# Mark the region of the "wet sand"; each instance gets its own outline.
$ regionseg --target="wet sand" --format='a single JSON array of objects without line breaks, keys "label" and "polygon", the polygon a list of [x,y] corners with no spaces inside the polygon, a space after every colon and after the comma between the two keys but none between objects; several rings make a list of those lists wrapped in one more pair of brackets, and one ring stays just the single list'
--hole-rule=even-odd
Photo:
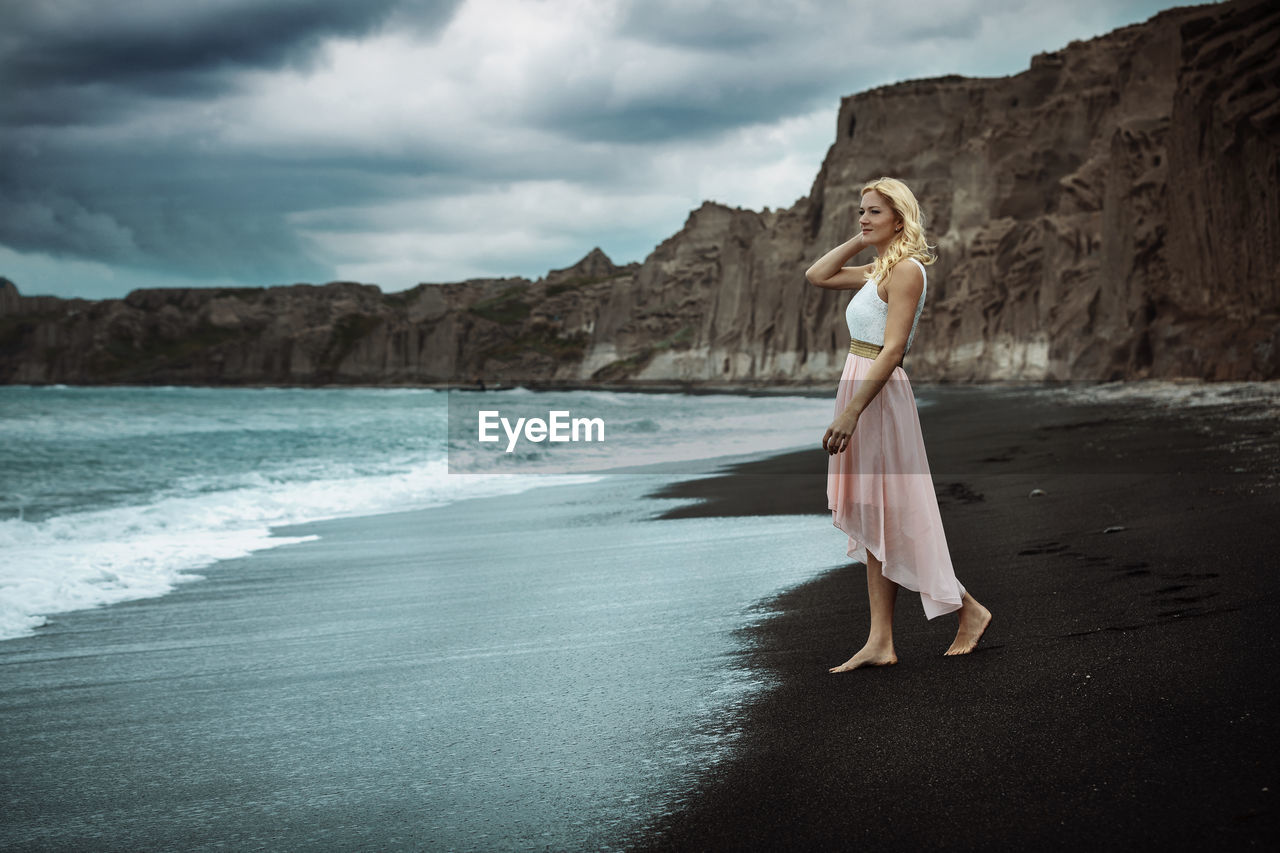
[{"label": "wet sand", "polygon": [[[1126,400],[1091,405],[1012,390],[978,401],[964,388],[937,388],[920,415],[954,565],[961,580],[995,617],[974,654],[943,657],[956,629],[954,616],[925,621],[917,594],[900,593],[894,622],[899,665],[831,675],[826,670],[859,649],[867,633],[865,568],[852,562],[777,598],[778,615],[743,634],[744,656],[775,685],[748,710],[735,757],[707,774],[684,808],[641,846],[654,849],[857,848],[884,850],[1271,847],[1280,835],[1278,627],[1280,623],[1280,477],[1273,402],[1243,400],[1225,407],[1162,407]],[[735,468],[724,476],[678,484],[661,495],[703,498],[703,503],[678,507],[666,516],[825,512],[825,453],[820,448]],[[831,549],[842,556],[846,537],[831,527]]]}]

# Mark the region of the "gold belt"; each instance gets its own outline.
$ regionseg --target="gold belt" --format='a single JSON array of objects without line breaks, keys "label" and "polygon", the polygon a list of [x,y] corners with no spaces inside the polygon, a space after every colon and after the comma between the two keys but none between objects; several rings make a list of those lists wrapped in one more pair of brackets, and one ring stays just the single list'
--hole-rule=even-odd
[{"label": "gold belt", "polygon": [[851,339],[850,344],[849,353],[873,359],[877,357],[884,347],[855,339]]},{"label": "gold belt", "polygon": [[[849,352],[852,354],[874,359],[878,356],[883,349],[883,345],[878,345],[851,338]],[[901,358],[898,365],[902,364]]]}]

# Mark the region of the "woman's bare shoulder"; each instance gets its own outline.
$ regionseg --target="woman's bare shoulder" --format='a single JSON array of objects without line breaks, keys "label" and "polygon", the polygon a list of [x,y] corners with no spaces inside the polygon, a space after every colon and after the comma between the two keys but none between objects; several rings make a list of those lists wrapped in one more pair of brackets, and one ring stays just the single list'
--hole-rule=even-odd
[{"label": "woman's bare shoulder", "polygon": [[912,258],[897,262],[890,271],[885,284],[885,288],[891,296],[896,293],[914,300],[918,299],[924,288],[924,273],[918,261],[913,263],[916,259]]}]

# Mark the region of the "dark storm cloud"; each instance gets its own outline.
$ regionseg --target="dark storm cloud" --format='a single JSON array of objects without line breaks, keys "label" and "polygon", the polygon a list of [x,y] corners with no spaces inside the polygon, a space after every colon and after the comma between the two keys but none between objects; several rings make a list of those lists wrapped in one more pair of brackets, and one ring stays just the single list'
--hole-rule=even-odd
[{"label": "dark storm cloud", "polygon": [[[22,183],[0,180],[0,231],[5,245],[20,251],[34,251],[136,267],[180,270],[199,277],[230,277],[256,282],[263,276],[289,282],[301,275],[324,273],[321,265],[306,262],[308,249],[283,219],[290,206],[278,201],[294,195],[290,180],[260,164],[223,162],[220,167],[193,169],[178,159],[158,158],[146,164],[107,156],[90,168],[83,160],[48,160],[48,164],[62,173],[53,181],[36,170]],[[330,176],[311,175],[314,185],[327,187],[326,195],[340,190]],[[127,176],[125,186],[112,185],[107,175]]]},{"label": "dark storm cloud", "polygon": [[920,38],[937,37],[958,39],[974,36],[982,20],[981,11],[998,13],[1008,2],[950,2],[931,9],[916,5],[895,10],[893,6],[876,7],[869,4],[837,0],[797,3],[774,0],[743,0],[729,4],[710,4],[677,0],[635,0],[628,7],[621,29],[635,38],[656,44],[677,45],[710,51],[731,52],[761,48],[779,48],[804,41],[817,48],[827,33],[845,33],[848,53],[856,53],[877,40],[900,43]]},{"label": "dark storm cloud", "polygon": [[[483,191],[489,180],[587,175],[588,163],[477,162],[467,149],[401,157],[302,152],[287,158],[195,150],[195,141],[95,149],[89,157],[82,147],[53,138],[41,143],[38,156],[0,138],[0,243],[21,252],[37,252],[156,270],[179,270],[191,277],[236,279],[251,284],[325,280],[332,270],[311,255],[314,248],[301,238],[287,217],[300,210],[317,211],[404,198],[406,179],[443,196]],[[350,225],[349,213],[311,213],[311,226],[339,230]]]},{"label": "dark storm cloud", "polygon": [[316,47],[326,36],[362,36],[386,22],[392,13],[427,32],[445,25],[461,0],[226,0],[218,3],[186,3],[158,0],[106,3],[88,0],[54,3],[6,1],[2,8],[6,32],[0,39],[0,86],[6,90],[6,107],[0,108],[0,119],[9,124],[95,122],[128,108],[130,101],[121,91],[156,97],[207,97],[225,89],[233,79],[226,72],[240,69],[305,65]]},{"label": "dark storm cloud", "polygon": [[[741,0],[731,3],[703,3],[686,0],[633,0],[619,18],[614,34],[620,43],[636,42],[663,50],[686,71],[639,94],[618,95],[608,79],[556,88],[530,106],[525,116],[532,123],[582,141],[626,143],[706,138],[745,125],[770,123],[808,111],[859,88],[856,81],[888,70],[909,78],[912,70],[887,47],[927,40],[960,41],[974,37],[983,21],[970,2],[948,4],[924,14],[920,10],[877,8],[873,24],[866,5],[837,0],[793,3],[774,0]],[[986,7],[1008,5],[1009,0],[988,0]],[[654,67],[653,77],[663,79],[664,68]]]},{"label": "dark storm cloud", "polygon": [[[530,123],[587,142],[650,143],[683,138],[696,139],[716,135],[724,130],[802,113],[832,93],[832,66],[796,60],[795,43],[824,30],[826,10],[849,8],[843,0],[816,4],[825,9],[804,19],[790,2],[744,0],[730,4],[691,3],[687,0],[632,0],[623,10],[613,34],[621,43],[635,42],[675,52],[688,71],[642,93],[619,96],[608,78],[552,90],[525,113]],[[655,66],[653,76],[661,77],[665,69]]]},{"label": "dark storm cloud", "polygon": [[784,34],[795,29],[797,13],[794,7],[780,2],[744,2],[718,6],[690,3],[685,0],[640,0],[629,5],[619,29],[635,38],[658,44],[677,45],[715,51],[734,51],[775,42]]},{"label": "dark storm cloud", "polygon": [[730,128],[769,122],[810,109],[827,94],[805,81],[770,81],[747,92],[733,92],[718,85],[713,90],[708,84],[698,93],[684,92],[637,99],[615,107],[591,107],[580,102],[564,102],[547,106],[538,117],[544,126],[581,141],[635,144],[660,142],[679,139],[695,140],[717,135]]},{"label": "dark storm cloud", "polygon": [[56,129],[126,120],[159,99],[182,103],[209,99],[235,86],[235,71],[305,65],[317,46],[328,36],[362,36],[390,21],[429,34],[446,24],[460,0],[238,0],[193,4],[156,0],[110,3],[85,0],[57,3],[4,1],[0,9],[5,31],[0,36],[0,124],[9,128],[0,146],[0,243],[13,249],[158,269],[180,269],[191,275],[286,279],[327,274],[283,217],[301,205],[331,203],[368,194],[370,181],[331,163],[283,164],[198,150],[196,135],[175,147],[140,144],[129,150],[113,150],[91,142],[64,141]]}]

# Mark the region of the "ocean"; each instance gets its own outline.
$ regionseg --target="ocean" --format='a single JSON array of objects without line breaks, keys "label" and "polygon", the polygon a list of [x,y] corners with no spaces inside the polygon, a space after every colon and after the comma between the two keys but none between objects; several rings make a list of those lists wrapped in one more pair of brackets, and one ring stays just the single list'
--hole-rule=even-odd
[{"label": "ocean", "polygon": [[[683,462],[782,450],[816,443],[831,418],[832,402],[815,397],[655,394],[590,391],[537,393],[521,388],[490,392],[356,388],[350,389],[12,386],[0,388],[0,640],[28,635],[60,613],[164,594],[218,561],[306,540],[271,534],[272,526],[440,506],[474,497],[517,493],[538,487],[599,479],[607,470],[664,463],[678,475]],[[496,411],[511,421],[561,411],[600,419],[607,427],[604,442],[538,443],[521,438],[514,447],[501,428],[498,442],[479,444],[475,411]]]},{"label": "ocean", "polygon": [[[833,400],[821,397],[382,389],[281,389],[0,387],[0,658],[11,820],[0,827],[0,844],[80,846],[103,831],[143,847],[372,846],[455,849],[610,849],[642,837],[734,746],[737,709],[766,685],[742,661],[742,630],[768,614],[772,596],[846,562],[843,537],[820,517],[656,519],[684,500],[649,497],[666,483],[712,473],[724,463],[817,444],[833,413]],[[517,422],[562,412],[604,423],[603,442],[479,441],[479,411]],[[110,767],[110,780],[66,798],[72,768]],[[390,823],[407,833],[394,838],[371,835]]]}]

